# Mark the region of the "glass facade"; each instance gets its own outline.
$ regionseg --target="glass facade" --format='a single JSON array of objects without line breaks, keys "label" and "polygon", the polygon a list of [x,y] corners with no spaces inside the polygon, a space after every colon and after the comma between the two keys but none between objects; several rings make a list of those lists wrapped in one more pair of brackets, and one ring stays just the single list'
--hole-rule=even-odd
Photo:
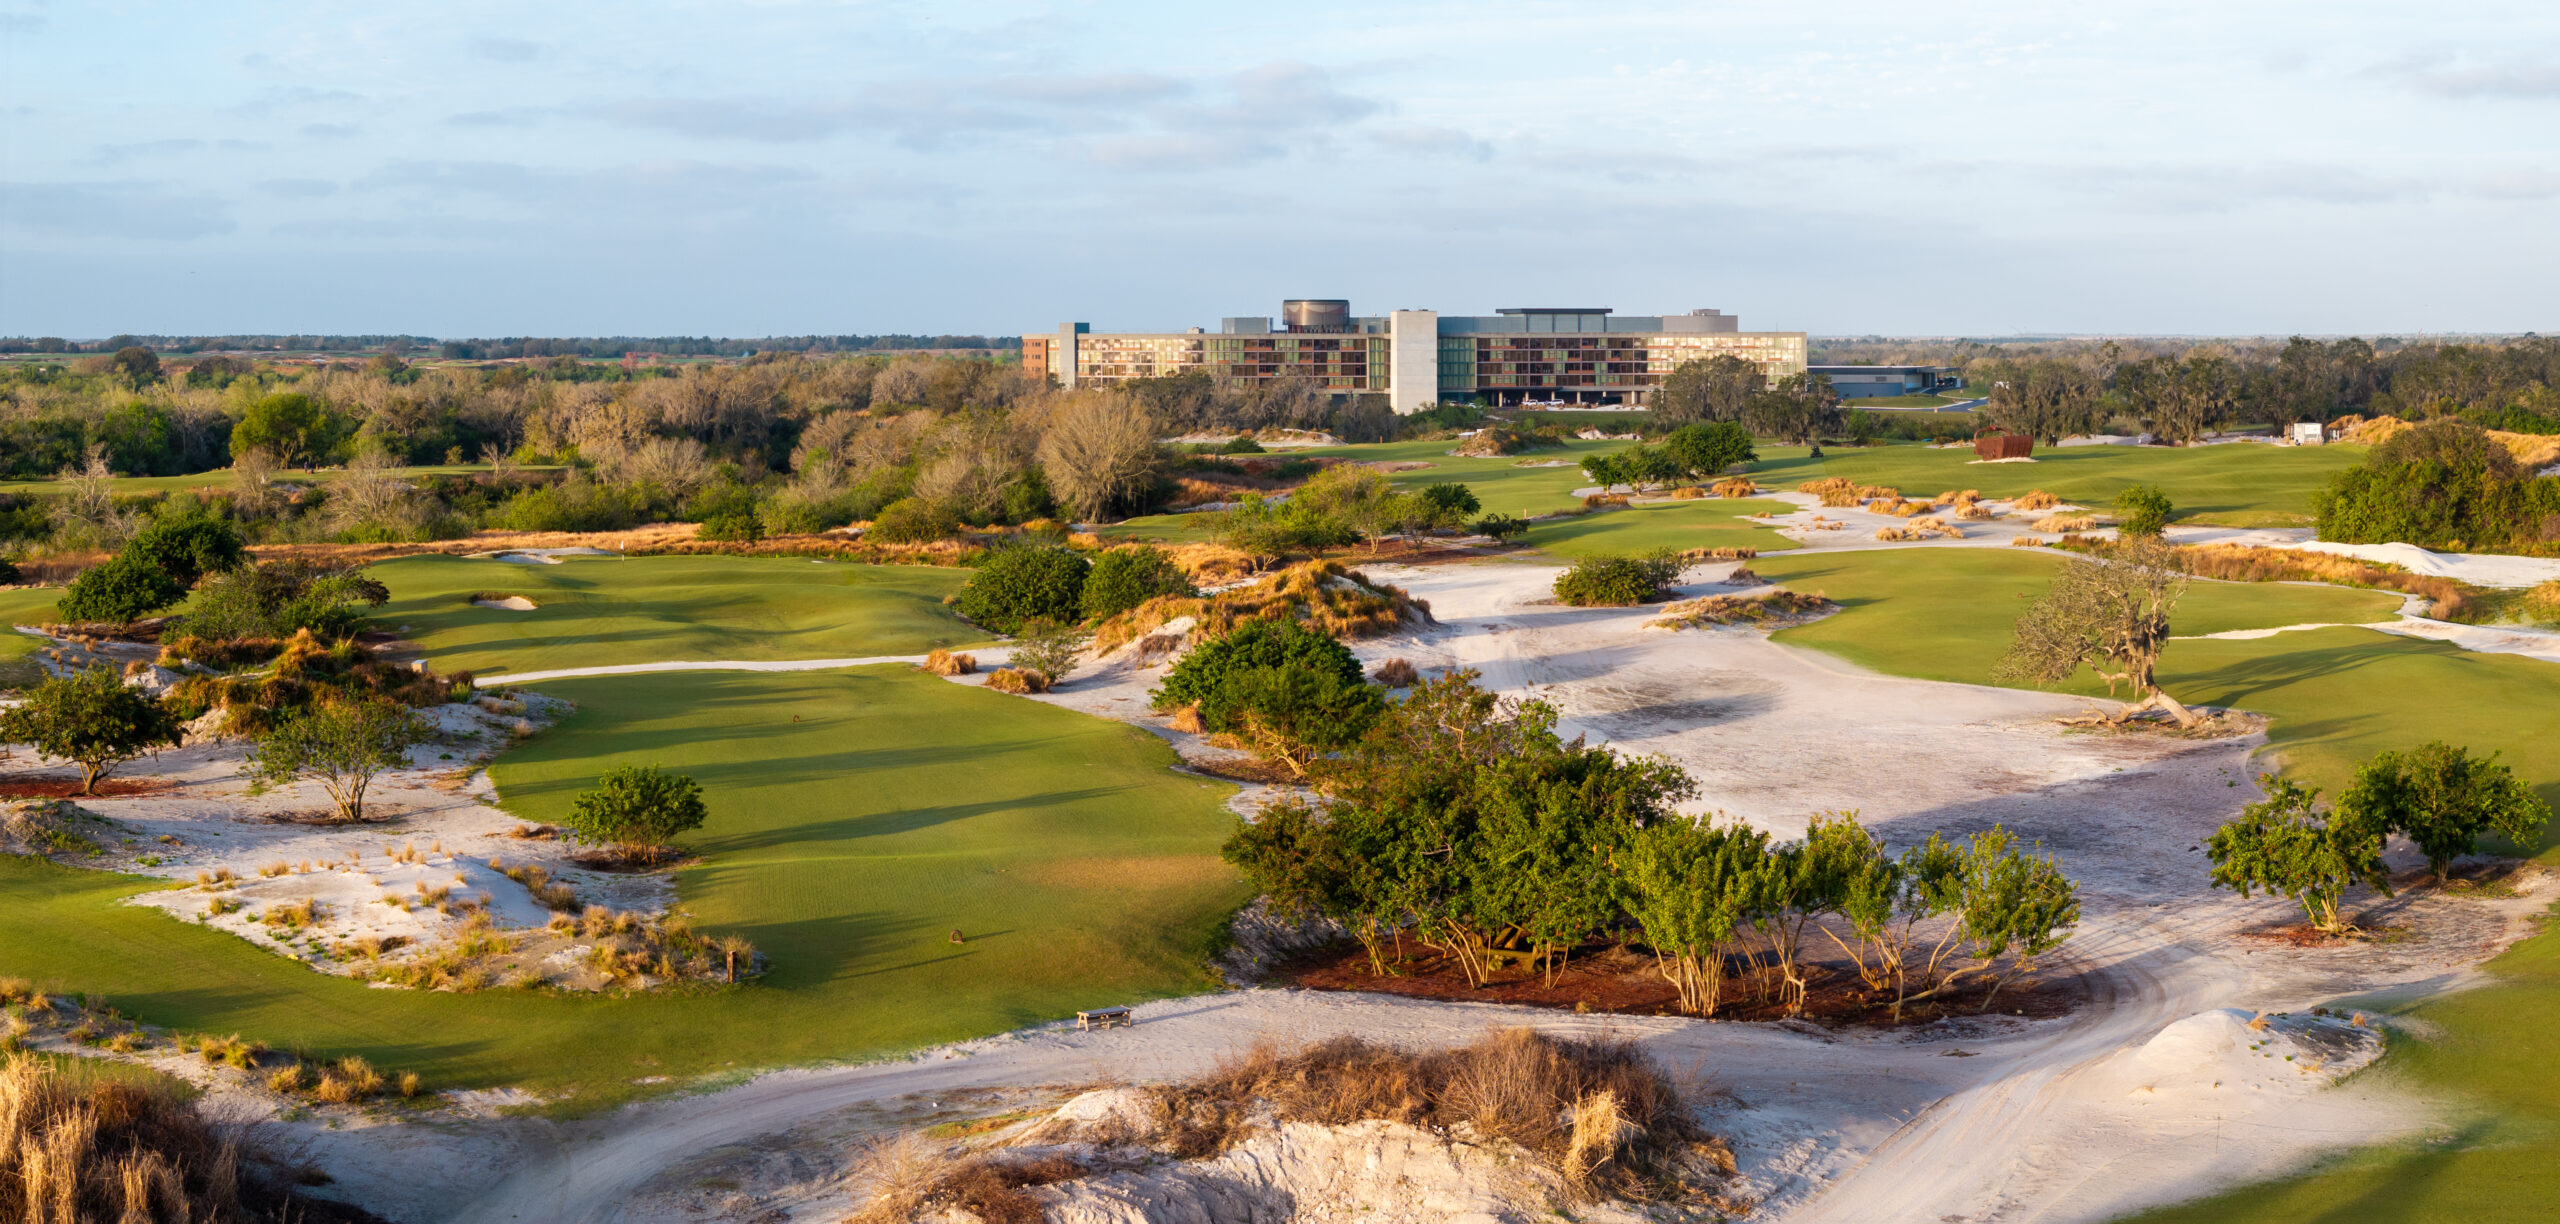
[{"label": "glass facade", "polygon": [[1200,371],[1209,374],[1222,388],[1241,389],[1282,379],[1304,381],[1331,391],[1350,393],[1385,392],[1388,388],[1387,369],[1388,337],[1382,335],[1277,333],[1264,335],[1192,334],[1154,335],[1100,334],[1077,337],[1076,381],[1106,382]]},{"label": "glass facade", "polygon": [[1439,390],[1444,398],[1556,398],[1546,393],[1562,390],[1575,393],[1569,397],[1636,403],[1681,363],[1721,355],[1735,356],[1758,364],[1771,382],[1805,370],[1806,337],[1795,333],[1626,334],[1513,333],[1490,335],[1444,335],[1440,337]]}]

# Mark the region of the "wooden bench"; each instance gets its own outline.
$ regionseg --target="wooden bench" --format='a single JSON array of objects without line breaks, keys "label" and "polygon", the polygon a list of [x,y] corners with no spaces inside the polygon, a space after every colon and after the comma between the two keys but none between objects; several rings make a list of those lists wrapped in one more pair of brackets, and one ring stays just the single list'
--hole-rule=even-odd
[{"label": "wooden bench", "polygon": [[1081,1011],[1077,1013],[1076,1023],[1079,1030],[1099,1029],[1128,1026],[1134,1023],[1130,1007],[1124,1006]]}]

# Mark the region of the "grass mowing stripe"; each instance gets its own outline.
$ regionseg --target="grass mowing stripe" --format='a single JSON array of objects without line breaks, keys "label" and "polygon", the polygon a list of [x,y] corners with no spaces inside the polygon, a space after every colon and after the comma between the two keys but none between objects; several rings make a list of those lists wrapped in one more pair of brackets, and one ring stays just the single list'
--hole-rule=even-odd
[{"label": "grass mowing stripe", "polygon": [[[708,556],[570,558],[555,566],[489,560],[423,555],[376,564],[370,572],[389,586],[394,598],[373,616],[419,644],[440,669],[492,674],[658,661],[773,661],[923,653],[935,647],[985,641],[987,635],[955,617],[940,602],[965,582],[969,571],[920,566],[869,566],[793,558]],[[479,593],[522,594],[539,606],[523,612],[475,606],[470,599]]]},{"label": "grass mowing stripe", "polygon": [[1524,543],[1554,555],[1572,557],[1600,554],[1639,554],[1665,548],[1752,547],[1765,553],[1797,549],[1800,545],[1774,530],[1748,521],[1742,516],[1764,512],[1791,513],[1796,507],[1772,500],[1712,498],[1626,507],[1535,525],[1523,538]]},{"label": "grass mowing stripe", "polygon": [[2169,493],[2180,521],[2244,527],[2310,525],[2310,496],[2336,472],[2361,463],[2367,448],[2361,446],[2283,447],[2259,444],[2229,444],[2180,448],[2100,446],[2037,448],[2033,463],[1976,463],[1970,447],[1941,449],[1911,443],[1867,448],[1832,448],[1816,461],[1805,448],[1762,446],[1751,474],[1764,485],[1786,490],[1805,480],[1841,475],[1863,484],[1895,486],[1910,496],[1971,488],[1998,499],[2040,488],[2072,502],[2104,507],[2133,484],[2154,484]]},{"label": "grass mowing stripe", "polygon": [[435,1088],[519,1084],[584,1110],[654,1090],[633,1081],[886,1054],[1059,1018],[1075,1009],[1207,988],[1201,954],[1212,928],[1245,891],[1216,849],[1231,827],[1224,784],[1172,773],[1172,749],[1141,730],[889,666],[832,672],[663,674],[553,682],[544,687],[580,703],[580,712],[502,758],[495,771],[508,806],[532,820],[558,819],[574,794],[615,763],[651,760],[704,779],[713,819],[691,839],[702,858],[677,872],[679,899],[707,931],[745,935],[775,960],[766,981],[741,989],[605,998],[496,990],[467,995],[377,989],[311,972],[232,937],[115,902],[156,882],[61,868],[32,859],[0,859],[0,970],[58,990],[91,991],[147,1023],[229,1033],[423,1073]]}]

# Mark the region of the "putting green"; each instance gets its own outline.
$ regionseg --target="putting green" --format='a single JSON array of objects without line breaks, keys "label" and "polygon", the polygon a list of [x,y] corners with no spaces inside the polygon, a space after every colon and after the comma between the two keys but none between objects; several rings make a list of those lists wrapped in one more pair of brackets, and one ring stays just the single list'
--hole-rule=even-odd
[{"label": "putting green", "polygon": [[[570,557],[555,565],[437,556],[412,557],[376,564],[370,572],[389,586],[394,600],[372,616],[419,644],[438,668],[492,674],[658,661],[771,661],[913,654],[989,638],[950,613],[939,601],[965,583],[968,571],[922,566],[872,566],[784,557],[737,557],[710,555],[631,558]],[[523,612],[476,606],[470,600],[478,593],[523,595],[538,606]]]},{"label": "putting green", "polygon": [[2180,522],[2246,527],[2310,525],[2310,496],[2335,473],[2362,461],[2365,446],[2286,447],[2238,443],[2184,448],[2099,446],[2036,449],[2033,463],[1977,463],[1971,449],[1939,449],[1915,444],[1827,449],[1822,460],[1811,460],[1805,448],[1762,446],[1750,473],[1764,485],[1789,490],[1802,481],[1839,475],[1865,484],[1894,486],[1911,495],[1930,495],[1944,490],[1978,489],[1990,497],[2010,497],[2040,488],[2072,502],[2104,507],[2131,484],[2154,484],[2170,495]]},{"label": "putting green", "polygon": [[813,674],[685,673],[550,682],[544,689],[579,702],[582,711],[505,757],[495,771],[508,808],[535,820],[561,817],[571,796],[616,763],[656,762],[702,779],[713,818],[690,838],[702,861],[676,873],[679,899],[707,931],[745,935],[775,960],[772,974],[749,987],[617,999],[496,991],[462,995],[377,989],[311,972],[239,940],[116,901],[157,883],[0,856],[0,970],[61,990],[90,991],[146,1023],[223,1032],[423,1073],[439,1089],[516,1083],[583,1110],[653,1091],[635,1080],[888,1054],[1057,1018],[1073,1010],[1206,988],[1202,954],[1212,928],[1246,891],[1216,852],[1233,823],[1221,804],[1230,786],[1174,773],[1172,749],[1139,729],[931,678],[899,665]]},{"label": "putting green", "polygon": [[1750,522],[1744,516],[1761,512],[1790,513],[1797,507],[1772,500],[1711,498],[1634,506],[1537,524],[1522,539],[1525,544],[1566,558],[1597,554],[1639,554],[1666,548],[1752,547],[1767,552],[1790,550],[1800,546],[1773,529]]}]

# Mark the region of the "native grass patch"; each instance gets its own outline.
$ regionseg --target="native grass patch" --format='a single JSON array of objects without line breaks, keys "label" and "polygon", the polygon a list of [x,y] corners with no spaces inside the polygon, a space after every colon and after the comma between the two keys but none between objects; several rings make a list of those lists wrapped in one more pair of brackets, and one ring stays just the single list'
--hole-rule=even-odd
[{"label": "native grass patch", "polygon": [[1338,638],[1358,638],[1379,635],[1431,619],[1428,604],[1332,560],[1301,562],[1260,578],[1249,585],[1198,596],[1170,596],[1154,598],[1125,613],[1103,620],[1094,629],[1093,648],[1106,653],[1138,640],[1179,619],[1190,618],[1194,635],[1214,638],[1250,622],[1293,620]]}]

